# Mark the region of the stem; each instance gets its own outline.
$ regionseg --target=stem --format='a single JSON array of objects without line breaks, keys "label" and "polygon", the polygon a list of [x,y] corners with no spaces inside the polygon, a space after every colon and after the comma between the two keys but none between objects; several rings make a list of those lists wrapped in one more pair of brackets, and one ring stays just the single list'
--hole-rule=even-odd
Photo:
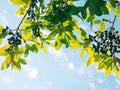
[{"label": "stem", "polygon": [[16,30],[17,33],[21,25],[27,14],[28,13],[26,13],[20,22]]},{"label": "stem", "polygon": [[113,21],[111,22],[112,24],[113,25],[109,28],[104,31],[108,30],[115,27],[114,26],[116,20],[116,16],[115,14]]},{"label": "stem", "polygon": [[111,28],[113,28],[116,20],[116,14],[114,17],[114,20],[113,20]]},{"label": "stem", "polygon": [[[17,29],[16,30],[16,34],[18,32],[21,25],[23,21],[27,15],[27,12],[26,12],[22,19],[18,25]],[[31,8],[31,6],[30,6],[27,11]]]},{"label": "stem", "polygon": [[116,66],[116,61],[117,63],[116,58],[114,54],[113,58],[112,63],[113,61],[114,66]]}]

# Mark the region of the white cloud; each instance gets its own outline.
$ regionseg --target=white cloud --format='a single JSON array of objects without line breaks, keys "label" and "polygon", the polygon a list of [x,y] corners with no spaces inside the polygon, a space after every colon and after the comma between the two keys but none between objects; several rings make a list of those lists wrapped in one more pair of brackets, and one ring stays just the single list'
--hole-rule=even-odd
[{"label": "white cloud", "polygon": [[25,88],[29,88],[29,84],[28,83],[24,83],[23,85]]},{"label": "white cloud", "polygon": [[80,69],[77,71],[81,74],[84,74],[85,73],[84,70]]},{"label": "white cloud", "polygon": [[13,80],[10,76],[7,76],[3,77],[3,82],[8,83],[9,83],[13,82]]},{"label": "white cloud", "polygon": [[104,79],[100,78],[98,78],[98,83],[103,83],[104,81]]},{"label": "white cloud", "polygon": [[28,76],[29,74],[29,77],[35,79],[36,77],[37,79],[38,73],[37,69],[33,69],[29,72]]},{"label": "white cloud", "polygon": [[71,62],[70,61],[67,65],[67,66],[69,70],[73,70],[74,68],[74,64]]},{"label": "white cloud", "polygon": [[49,85],[52,85],[54,83],[51,81],[47,81],[48,86]]},{"label": "white cloud", "polygon": [[4,26],[8,25],[8,22],[6,16],[4,14],[0,13],[0,24],[4,25]]},{"label": "white cloud", "polygon": [[92,77],[96,72],[94,67],[87,67],[86,64],[81,64],[79,68],[76,69],[79,74],[81,75],[85,74],[86,75],[90,75],[87,77]]},{"label": "white cloud", "polygon": [[3,13],[6,14],[7,12],[7,10],[3,10]]},{"label": "white cloud", "polygon": [[89,84],[89,88],[90,86],[91,90],[96,90],[96,87],[94,83],[90,81]]},{"label": "white cloud", "polygon": [[23,68],[25,69],[23,70],[28,72],[28,76],[33,79],[36,79],[37,78],[39,73],[37,69],[35,68],[30,67],[26,66]]},{"label": "white cloud", "polygon": [[49,46],[48,49],[49,53],[55,57],[56,58],[61,58],[65,60],[69,59],[67,57],[67,53],[66,53],[62,50],[56,50],[52,47]]},{"label": "white cloud", "polygon": [[79,66],[81,67],[77,69],[79,70],[76,70],[79,72],[77,73],[84,74],[85,74],[85,67],[87,67],[83,64]]},{"label": "white cloud", "polygon": [[115,83],[116,82],[119,87],[120,85],[120,79],[115,79]]}]

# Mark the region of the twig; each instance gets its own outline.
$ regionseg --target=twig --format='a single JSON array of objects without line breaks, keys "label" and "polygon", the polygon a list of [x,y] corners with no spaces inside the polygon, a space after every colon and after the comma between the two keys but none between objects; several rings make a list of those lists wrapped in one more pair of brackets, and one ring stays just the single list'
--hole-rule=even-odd
[{"label": "twig", "polygon": [[116,20],[116,14],[114,17],[114,20],[113,20],[111,28],[113,28]]},{"label": "twig", "polygon": [[[16,30],[16,34],[18,32],[21,25],[23,21],[27,15],[27,12],[26,12],[22,19],[18,25],[17,29],[14,30]],[[28,12],[31,7],[32,6],[30,6],[28,10],[27,10]]]}]

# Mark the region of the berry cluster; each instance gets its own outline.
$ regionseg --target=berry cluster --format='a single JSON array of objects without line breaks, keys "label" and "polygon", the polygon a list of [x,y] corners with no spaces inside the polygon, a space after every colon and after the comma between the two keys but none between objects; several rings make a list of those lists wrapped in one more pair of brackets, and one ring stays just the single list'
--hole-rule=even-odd
[{"label": "berry cluster", "polygon": [[5,33],[9,28],[10,27],[6,26],[7,27],[2,29],[2,33]]},{"label": "berry cluster", "polygon": [[11,51],[14,46],[18,47],[18,45],[21,45],[21,40],[22,36],[20,32],[18,31],[15,32],[11,30],[7,25],[4,29],[3,27],[2,34],[5,34],[6,32],[6,36],[3,37],[5,38],[7,36],[10,37],[6,40],[8,40],[8,44],[11,46],[7,49],[6,48],[6,52]]},{"label": "berry cluster", "polygon": [[37,25],[35,25],[32,30],[35,37],[39,37],[40,35],[40,27]]},{"label": "berry cluster", "polygon": [[27,12],[28,16],[28,19],[32,20],[31,21],[35,19],[36,14],[35,13],[35,7],[37,6],[37,2],[39,1],[35,0],[31,0],[31,4],[30,8]]},{"label": "berry cluster", "polygon": [[100,36],[99,34],[98,36],[96,31],[94,37],[93,35],[89,35],[89,39],[93,42],[92,45],[93,49],[94,47],[95,52],[99,53],[108,54],[112,57],[113,55],[114,57],[115,53],[119,53],[120,51],[118,48],[120,48],[120,36],[118,35],[118,31],[117,31],[113,28],[110,29],[100,33]]},{"label": "berry cluster", "polygon": [[11,46],[7,49],[6,48],[6,52],[8,52],[12,50],[14,46],[17,47],[19,46],[17,45],[21,45],[21,41],[22,35],[19,33],[14,34],[13,32],[10,32],[9,35],[13,35],[9,38],[8,37],[8,42]]},{"label": "berry cluster", "polygon": [[[35,24],[36,20],[35,22],[35,18],[37,18],[36,15],[36,10],[35,10],[37,6],[38,1],[36,0],[31,0],[31,4],[30,9],[28,9],[27,13],[28,17],[27,20],[28,18],[31,22],[31,23]],[[39,37],[40,35],[40,29],[38,25],[37,24],[32,27],[32,31],[35,37]]]},{"label": "berry cluster", "polygon": [[11,45],[20,45],[21,43],[21,41],[22,35],[19,33],[18,32],[14,35],[15,34],[11,32],[8,34],[13,35],[8,39],[8,43]]}]

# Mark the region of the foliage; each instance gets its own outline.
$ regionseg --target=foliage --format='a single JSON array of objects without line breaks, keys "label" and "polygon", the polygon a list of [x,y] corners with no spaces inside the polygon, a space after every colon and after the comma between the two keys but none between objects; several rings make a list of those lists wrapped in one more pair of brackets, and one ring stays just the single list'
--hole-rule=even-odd
[{"label": "foliage", "polygon": [[[113,70],[115,74],[119,79],[120,77],[120,57],[118,56],[120,51],[120,37],[118,31],[116,31],[115,26],[115,21],[119,18],[120,10],[120,2],[116,0],[85,0],[87,1],[81,0],[51,0],[46,4],[44,0],[11,0],[9,1],[15,5],[19,5],[20,7],[16,12],[16,14],[22,18],[22,19],[17,28],[16,29],[12,29],[8,26],[4,27],[0,24],[0,44],[1,42],[1,45],[3,40],[7,39],[8,43],[8,44],[0,48],[0,55],[5,57],[5,59],[2,65],[1,69],[3,70],[7,68],[11,65],[12,69],[20,70],[22,64],[26,64],[26,60],[23,58],[28,56],[30,51],[31,52],[36,53],[41,49],[46,53],[48,52],[46,46],[49,45],[53,47],[57,50],[59,50],[64,44],[66,48],[77,49],[81,48],[80,53],[81,60],[85,52],[87,52],[89,56],[87,62],[87,66],[90,66],[92,64],[96,64],[98,70],[102,70],[102,68],[105,72],[105,75],[109,76],[112,70]],[[79,19],[83,21],[87,21],[91,26],[91,30],[94,24],[98,24],[99,26],[98,30],[96,31],[94,36],[90,35],[88,31],[81,27],[80,22],[79,23],[77,19]],[[114,19],[111,21],[108,17],[109,16],[112,11],[114,14]],[[81,2],[85,4],[76,5],[77,2]],[[109,36],[108,35],[106,36],[105,32],[111,32]],[[49,33],[46,36],[44,32],[45,31]],[[108,45],[106,45],[107,40],[109,40]],[[106,16],[107,18],[102,18],[102,16]],[[115,34],[118,33],[117,35]],[[98,44],[100,43],[101,45]]]}]

